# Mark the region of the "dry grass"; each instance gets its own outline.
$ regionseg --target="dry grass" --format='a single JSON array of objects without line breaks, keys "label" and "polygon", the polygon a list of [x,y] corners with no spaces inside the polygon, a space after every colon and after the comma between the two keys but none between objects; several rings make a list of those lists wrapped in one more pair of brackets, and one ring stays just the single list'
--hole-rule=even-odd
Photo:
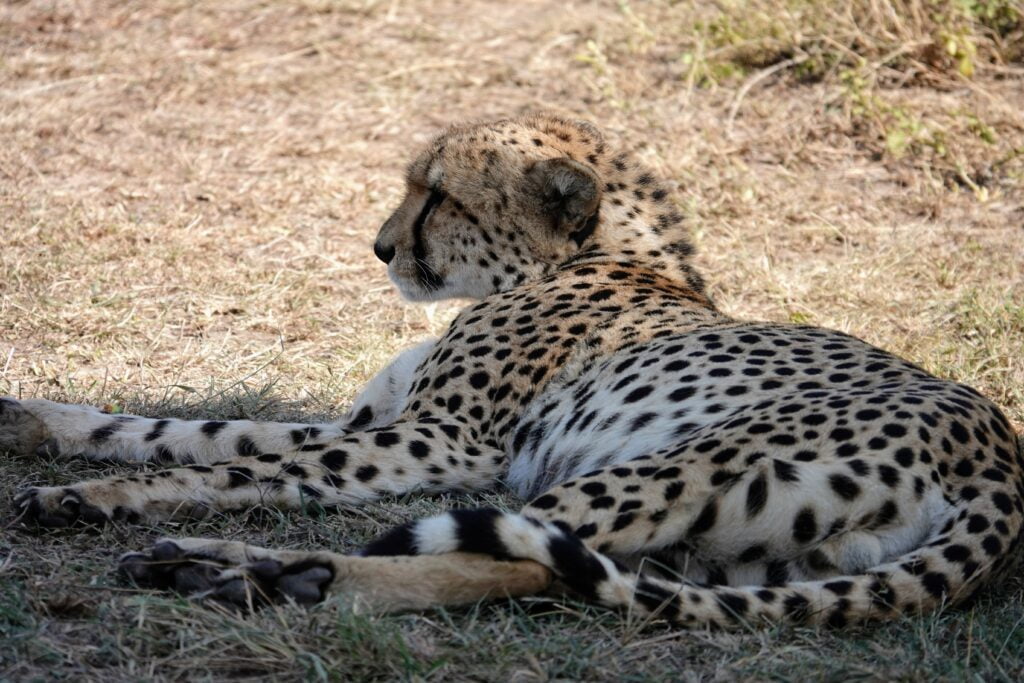
[{"label": "dry grass", "polygon": [[[938,372],[974,384],[1004,405],[1018,429],[1024,427],[1024,84],[1019,22],[1020,3],[990,1],[994,19],[971,4],[861,0],[853,3],[802,2],[494,3],[453,0],[309,0],[289,3],[79,0],[3,4],[0,17],[0,393],[122,405],[132,412],[273,419],[334,413],[395,349],[443,327],[454,306],[412,307],[400,303],[368,250],[373,234],[398,197],[400,172],[410,147],[450,120],[504,115],[543,105],[580,113],[600,122],[676,182],[718,304],[739,317],[813,322],[857,334]],[[728,634],[673,633],[577,605],[516,604],[389,618],[355,617],[337,604],[239,617],[118,588],[108,571],[112,557],[164,533],[227,535],[273,546],[352,548],[394,522],[468,501],[409,499],[327,517],[287,512],[159,529],[110,528],[93,535],[55,533],[36,536],[0,523],[0,678],[66,677],[115,679],[204,677],[580,679],[749,678],[1018,678],[1024,674],[1024,601],[1019,581],[968,611],[837,633],[785,629]],[[7,458],[0,474],[0,498],[27,483],[68,481],[98,474],[96,464]],[[937,16],[936,7],[973,7],[974,15]]]}]

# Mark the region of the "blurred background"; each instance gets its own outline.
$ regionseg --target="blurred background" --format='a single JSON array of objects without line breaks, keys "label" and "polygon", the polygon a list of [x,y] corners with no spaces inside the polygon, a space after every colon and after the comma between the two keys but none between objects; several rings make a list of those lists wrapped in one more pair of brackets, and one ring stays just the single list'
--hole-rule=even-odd
[{"label": "blurred background", "polygon": [[[739,317],[813,323],[853,333],[939,373],[974,385],[1003,405],[1019,430],[1024,421],[1024,12],[1014,0],[487,1],[465,0],[148,1],[50,0],[0,4],[0,394],[89,402],[139,413],[272,419],[331,415],[396,349],[442,329],[460,303],[414,306],[400,302],[370,248],[375,232],[401,197],[403,166],[416,148],[454,120],[497,118],[545,107],[592,120],[678,187],[673,200],[687,217],[713,297],[723,310]],[[505,607],[482,613],[339,622],[337,615],[289,613],[290,632],[270,615],[246,622],[157,598],[75,588],[115,585],[107,573],[110,557],[160,531],[111,530],[96,539],[14,536],[1,540],[0,675],[222,676],[271,671],[282,677],[525,677],[611,678],[691,671],[696,678],[826,674],[861,666],[870,677],[908,671],[955,676],[975,666],[984,678],[1021,673],[1020,594],[989,606],[979,627],[965,617],[896,626],[865,641],[829,635],[825,646],[790,634],[683,637],[621,624],[617,616],[568,607],[540,621]],[[259,530],[229,519],[183,530],[279,545],[351,547],[389,524],[466,500],[393,501],[337,519],[283,514]],[[26,483],[62,482],[96,474],[96,465],[24,459],[0,469],[0,498]],[[941,637],[915,638],[919,628],[939,629]],[[766,641],[786,646],[762,657]]]}]

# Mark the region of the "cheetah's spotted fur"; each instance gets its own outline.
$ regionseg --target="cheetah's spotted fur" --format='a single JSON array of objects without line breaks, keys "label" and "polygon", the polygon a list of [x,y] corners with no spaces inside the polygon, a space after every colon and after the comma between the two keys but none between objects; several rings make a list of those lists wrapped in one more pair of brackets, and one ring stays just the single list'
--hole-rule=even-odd
[{"label": "cheetah's spotted fur", "polygon": [[[530,501],[518,515],[486,509],[457,511],[396,528],[363,550],[364,557],[441,555],[453,560],[422,569],[443,584],[488,580],[460,597],[429,588],[404,605],[470,599],[496,589],[520,593],[542,589],[550,573],[588,599],[656,614],[683,625],[729,625],[757,618],[842,624],[961,602],[1008,567],[1020,541],[1022,510],[1022,457],[1016,435],[999,409],[970,388],[933,377],[919,368],[845,334],[813,327],[739,322],[714,309],[689,261],[691,251],[665,186],[627,154],[617,152],[591,124],[542,115],[449,129],[412,162],[403,203],[382,228],[374,249],[408,299],[476,298],[441,338],[402,354],[368,386],[344,420],[317,425],[147,419],[34,400],[0,403],[0,445],[180,465],[160,471],[22,492],[17,502],[23,515],[44,525],[165,518],[269,504],[285,507],[367,502],[390,493],[486,490],[500,480]],[[193,539],[161,542],[151,552],[126,556],[123,569],[138,580],[209,592],[235,602],[251,582],[267,600],[287,596],[306,603],[345,586],[346,567],[362,558],[331,554],[273,551]],[[492,565],[526,577],[518,583],[485,572]],[[381,575],[380,593],[410,590]],[[198,557],[220,563],[216,569],[196,570]],[[396,566],[416,572],[415,556]],[[456,552],[481,554],[472,564]]]}]

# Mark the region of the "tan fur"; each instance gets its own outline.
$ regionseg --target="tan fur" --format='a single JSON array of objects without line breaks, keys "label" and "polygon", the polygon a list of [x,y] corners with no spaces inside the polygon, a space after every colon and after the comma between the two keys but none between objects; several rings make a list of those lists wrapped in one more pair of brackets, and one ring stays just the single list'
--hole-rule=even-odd
[{"label": "tan fur", "polygon": [[312,552],[268,549],[239,542],[194,538],[162,539],[171,542],[193,557],[206,557],[217,564],[239,569],[261,560],[275,560],[285,564],[300,562],[318,562],[330,566],[334,573],[329,592],[346,597],[357,610],[378,613],[422,610],[441,605],[455,606],[469,604],[490,598],[514,597],[541,593],[550,585],[552,577],[550,570],[532,561],[499,561],[476,554],[452,553],[441,556],[399,557],[360,557],[322,551]]}]

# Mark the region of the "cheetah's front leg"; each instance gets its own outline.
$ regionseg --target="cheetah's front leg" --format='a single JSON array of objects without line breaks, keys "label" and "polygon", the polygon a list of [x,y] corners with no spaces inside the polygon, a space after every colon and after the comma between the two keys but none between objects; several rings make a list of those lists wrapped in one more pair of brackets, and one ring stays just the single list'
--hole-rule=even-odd
[{"label": "cheetah's front leg", "polygon": [[0,398],[0,450],[29,454],[37,451],[119,461],[202,464],[265,453],[280,453],[307,448],[317,450],[317,443],[357,430],[386,425],[395,420],[401,413],[417,367],[433,348],[434,341],[430,340],[405,351],[374,377],[357,397],[351,410],[339,420],[329,423],[281,423],[249,421],[159,419],[130,415],[112,415],[90,406],[65,404],[42,399],[15,400]]},{"label": "cheetah's front leg", "polygon": [[506,455],[500,450],[474,443],[468,428],[458,423],[426,418],[422,421],[399,422],[385,428],[368,430],[330,439],[319,439],[291,452],[255,454],[209,465],[197,465],[87,481],[64,487],[34,487],[16,496],[15,505],[24,519],[46,526],[67,526],[78,521],[100,523],[112,519],[132,522],[203,516],[215,511],[234,511],[263,505],[292,510],[313,503],[328,506],[369,502],[386,495],[413,492],[478,491],[492,487],[503,469]]},{"label": "cheetah's front leg", "polygon": [[406,557],[358,557],[320,551],[271,550],[232,541],[187,538],[159,540],[148,552],[127,554],[120,559],[120,572],[138,585],[174,590],[190,596],[247,608],[291,600],[303,605],[322,601],[329,594],[351,595],[355,607],[388,612],[424,609],[437,606],[466,604],[490,597],[515,596],[539,593],[549,585],[552,574],[541,565],[528,561],[499,561],[477,554],[454,553],[438,556]]},{"label": "cheetah's front leg", "polygon": [[133,462],[182,463],[210,463],[240,456],[295,449],[320,436],[328,438],[344,435],[347,431],[339,424],[276,423],[241,420],[236,421],[159,419],[130,415],[109,414],[90,406],[59,403],[43,399],[0,399],[0,409],[9,417],[0,424],[0,449],[26,454],[75,455],[96,459]]}]

